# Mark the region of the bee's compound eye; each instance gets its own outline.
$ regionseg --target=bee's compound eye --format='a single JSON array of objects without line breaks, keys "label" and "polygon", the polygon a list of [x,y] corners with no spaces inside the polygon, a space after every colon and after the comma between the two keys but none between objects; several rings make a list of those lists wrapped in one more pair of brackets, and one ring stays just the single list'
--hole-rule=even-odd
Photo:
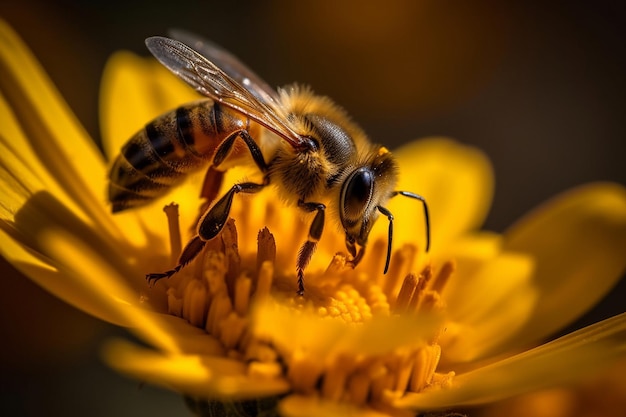
[{"label": "bee's compound eye", "polygon": [[361,168],[357,170],[348,178],[342,194],[342,214],[348,219],[353,221],[362,216],[363,213],[369,204],[372,196],[374,184],[374,175],[368,168]]}]

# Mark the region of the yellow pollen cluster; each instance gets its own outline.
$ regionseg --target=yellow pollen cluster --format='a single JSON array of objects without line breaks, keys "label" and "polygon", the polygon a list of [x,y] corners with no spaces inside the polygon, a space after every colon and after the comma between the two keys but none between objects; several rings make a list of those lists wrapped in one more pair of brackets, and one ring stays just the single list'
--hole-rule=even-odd
[{"label": "yellow pollen cluster", "polygon": [[[295,340],[293,344],[280,343],[264,334],[258,334],[254,325],[255,306],[269,303],[280,307],[280,314],[291,317],[305,314],[349,326],[361,326],[374,317],[436,312],[446,308],[439,295],[455,269],[452,263],[445,263],[436,274],[429,265],[417,274],[409,272],[418,251],[414,246],[406,245],[395,253],[388,274],[382,278],[369,276],[366,271],[380,270],[376,256],[364,260],[365,267],[354,269],[346,265],[346,255],[336,254],[325,272],[307,271],[309,279],[304,297],[296,294],[295,276],[281,276],[275,264],[276,246],[273,236],[267,228],[259,232],[256,257],[238,253],[237,231],[231,218],[219,238],[207,243],[201,254],[192,262],[166,281],[162,281],[167,285],[168,313],[183,318],[193,325],[204,329],[223,344],[227,356],[246,362],[249,375],[261,377],[285,377],[291,384],[293,392],[313,394],[335,401],[347,401],[358,404],[388,402],[408,391],[417,392],[433,384],[445,384],[452,376],[435,373],[442,352],[437,342],[441,330],[434,331],[429,339],[420,345],[411,345],[381,354],[367,355],[344,352],[328,357],[311,354],[311,349]],[[374,242],[372,253],[380,246],[384,247],[384,242]],[[280,328],[289,338],[290,328]]]}]

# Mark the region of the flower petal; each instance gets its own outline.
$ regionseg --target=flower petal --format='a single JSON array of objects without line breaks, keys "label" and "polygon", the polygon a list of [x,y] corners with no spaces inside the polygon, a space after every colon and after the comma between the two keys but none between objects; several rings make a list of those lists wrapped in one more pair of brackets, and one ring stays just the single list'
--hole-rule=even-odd
[{"label": "flower petal", "polygon": [[274,345],[289,352],[303,348],[309,355],[331,361],[343,353],[354,355],[377,355],[391,352],[398,348],[410,346],[414,347],[426,344],[439,327],[441,319],[435,315],[396,315],[388,317],[378,316],[356,326],[346,323],[343,319],[323,318],[313,312],[295,312],[292,307],[264,304],[257,307],[253,315],[253,331],[255,335],[271,340]]},{"label": "flower petal", "polygon": [[626,313],[624,313],[565,336],[552,342],[526,352],[455,377],[449,387],[408,395],[396,401],[397,406],[406,408],[431,410],[466,405],[472,405],[495,401],[539,389],[571,383],[584,375],[601,371],[603,367],[623,356],[626,352]]},{"label": "flower petal", "polygon": [[548,336],[572,321],[596,304],[617,282],[626,268],[626,189],[620,185],[608,183],[598,183],[580,187],[557,197],[528,215],[507,231],[504,236],[503,250],[523,252],[535,258],[536,269],[534,284],[540,292],[541,297],[533,316],[511,341],[512,347],[533,343]]},{"label": "flower petal", "polygon": [[118,371],[129,375],[135,378],[169,388],[188,395],[209,398],[247,399],[265,396],[282,394],[288,391],[290,387],[288,382],[281,378],[253,376],[247,374],[247,366],[244,362],[223,357],[198,355],[194,354],[166,354],[140,347],[125,341],[112,341],[104,348],[104,359],[112,367]]},{"label": "flower petal", "polygon": [[[18,269],[53,294],[61,298],[68,303],[94,316],[118,325],[134,328],[138,335],[148,342],[167,351],[179,351],[179,342],[156,321],[147,310],[140,306],[138,298],[121,284],[122,279],[103,262],[94,262],[93,253],[85,253],[77,243],[64,236],[50,241],[57,251],[66,254],[67,258],[74,258],[70,268],[64,263],[58,264],[10,239],[5,239],[5,231],[0,231],[0,236],[6,244],[2,248],[2,254]],[[81,267],[75,268],[78,263]]]},{"label": "flower petal", "polygon": [[173,110],[182,104],[201,98],[193,89],[185,84],[154,59],[141,58],[129,52],[122,51],[114,54],[109,58],[103,73],[100,92],[100,117],[103,141],[103,147],[107,156],[112,159],[119,153],[121,146],[147,123],[167,111]]},{"label": "flower petal", "polygon": [[88,291],[84,292],[81,287],[75,285],[76,280],[80,282],[80,278],[75,276],[72,271],[62,270],[55,266],[51,260],[14,240],[7,232],[5,223],[0,223],[0,242],[1,240],[0,252],[12,265],[22,273],[26,275],[49,292],[64,300],[64,301],[85,312],[108,322],[120,325],[127,324],[107,303],[102,304],[100,295]]},{"label": "flower petal", "polygon": [[[448,138],[429,138],[413,142],[400,148],[394,153],[399,161],[400,173],[398,189],[412,191],[425,197],[430,210],[431,226],[431,247],[435,250],[439,250],[454,237],[480,226],[485,218],[491,203],[494,185],[492,168],[486,156],[474,147],[462,145]],[[390,208],[396,219],[397,225],[394,240],[398,242],[415,241],[417,236],[419,244],[424,234],[424,220],[419,202],[397,201],[406,199],[397,196],[390,204]]]},{"label": "flower petal", "polygon": [[464,259],[459,259],[457,275],[463,279],[450,280],[444,294],[451,321],[440,341],[443,353],[443,362],[464,362],[475,360],[495,351],[523,326],[531,315],[539,295],[531,281],[534,265],[532,258],[523,255],[503,252],[485,262],[473,272],[463,271],[472,268],[464,265]]},{"label": "flower petal", "polygon": [[0,19],[0,42],[3,46],[0,50],[0,89],[9,107],[13,109],[21,127],[25,133],[29,143],[16,141],[20,138],[4,137],[5,141],[16,140],[10,144],[21,154],[23,149],[29,149],[52,176],[57,179],[67,194],[88,213],[95,215],[103,215],[105,211],[104,197],[105,183],[103,158],[95,145],[90,139],[28,49],[6,23]]}]

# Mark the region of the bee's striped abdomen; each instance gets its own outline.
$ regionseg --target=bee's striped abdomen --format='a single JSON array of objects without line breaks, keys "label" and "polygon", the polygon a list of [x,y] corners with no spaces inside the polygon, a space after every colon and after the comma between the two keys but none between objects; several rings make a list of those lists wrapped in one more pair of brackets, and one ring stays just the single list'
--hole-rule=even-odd
[{"label": "bee's striped abdomen", "polygon": [[227,135],[245,125],[241,117],[232,114],[210,100],[204,100],[183,106],[156,119],[148,124],[125,144],[112,166],[109,175],[109,199],[115,212],[147,203],[163,195],[184,179],[186,175],[208,165],[215,149]]}]

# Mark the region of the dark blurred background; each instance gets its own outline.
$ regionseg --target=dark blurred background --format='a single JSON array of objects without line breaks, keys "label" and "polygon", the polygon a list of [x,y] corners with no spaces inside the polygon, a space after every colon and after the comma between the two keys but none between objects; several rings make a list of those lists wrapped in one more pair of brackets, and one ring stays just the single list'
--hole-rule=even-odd
[{"label": "dark blurred background", "polygon": [[[0,16],[8,21],[29,45],[91,135],[99,141],[97,101],[100,75],[107,58],[114,50],[125,49],[146,55],[143,41],[146,36],[164,34],[172,26],[203,34],[235,53],[273,86],[298,81],[312,85],[316,92],[330,96],[344,106],[375,140],[394,147],[414,138],[442,134],[483,149],[494,162],[497,194],[485,228],[500,232],[528,210],[556,193],[587,181],[610,180],[626,184],[626,132],[624,112],[626,108],[626,8],[622,1],[560,2],[439,1],[435,0],[371,2],[291,1],[84,1],[3,0],[0,4]],[[3,336],[1,354],[1,415],[127,416],[144,415],[160,416],[187,415],[180,397],[118,376],[98,361],[98,345],[120,331],[76,311],[42,292],[1,261],[4,286],[0,324]],[[626,290],[623,283],[600,306],[572,327],[578,327],[626,310]]]}]

